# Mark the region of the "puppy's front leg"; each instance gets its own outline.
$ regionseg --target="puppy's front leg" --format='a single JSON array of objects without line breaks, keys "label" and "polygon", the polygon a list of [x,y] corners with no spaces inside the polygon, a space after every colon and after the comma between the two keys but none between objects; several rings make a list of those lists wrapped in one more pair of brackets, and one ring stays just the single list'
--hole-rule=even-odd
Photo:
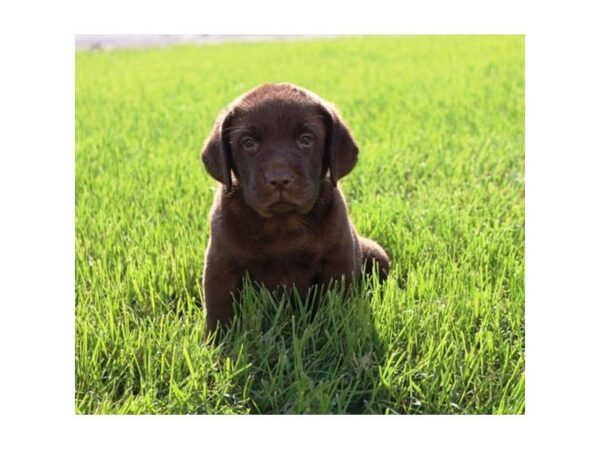
[{"label": "puppy's front leg", "polygon": [[357,246],[350,242],[343,246],[337,251],[333,251],[323,262],[322,269],[323,283],[326,287],[330,287],[332,282],[343,282],[342,286],[343,292],[347,292],[349,287],[355,279],[360,278],[360,254],[357,250]]},{"label": "puppy's front leg", "polygon": [[233,318],[233,304],[234,296],[240,285],[242,277],[242,273],[231,260],[215,249],[214,245],[209,244],[205,261],[204,278],[203,282],[206,313],[206,321],[204,333],[204,338],[208,337],[209,333],[214,332],[219,324],[223,327],[227,326]]}]

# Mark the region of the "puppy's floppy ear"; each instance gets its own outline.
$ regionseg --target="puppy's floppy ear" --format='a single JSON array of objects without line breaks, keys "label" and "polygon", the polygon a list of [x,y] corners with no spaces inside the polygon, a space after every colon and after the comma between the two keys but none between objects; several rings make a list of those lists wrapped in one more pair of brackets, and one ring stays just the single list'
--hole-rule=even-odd
[{"label": "puppy's floppy ear", "polygon": [[356,164],[359,150],[357,145],[352,137],[350,132],[333,105],[322,101],[322,108],[325,113],[325,119],[327,127],[327,132],[325,154],[325,167],[329,168],[331,178],[334,188],[336,185],[337,181],[349,173]]},{"label": "puppy's floppy ear", "polygon": [[232,172],[231,151],[225,132],[232,116],[232,111],[228,108],[219,115],[210,134],[204,144],[201,154],[201,158],[208,173],[214,178],[226,186],[228,193],[231,189],[232,185],[231,170]]}]

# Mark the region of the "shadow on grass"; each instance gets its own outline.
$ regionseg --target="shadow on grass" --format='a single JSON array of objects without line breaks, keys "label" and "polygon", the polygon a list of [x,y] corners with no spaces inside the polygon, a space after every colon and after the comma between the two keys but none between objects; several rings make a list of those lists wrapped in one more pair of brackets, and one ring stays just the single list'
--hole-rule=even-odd
[{"label": "shadow on grass", "polygon": [[275,294],[246,282],[242,291],[241,300],[236,306],[236,318],[231,328],[224,336],[220,348],[225,361],[235,361],[235,365],[240,368],[232,381],[236,386],[232,390],[248,407],[251,414],[349,414],[382,413],[375,408],[379,403],[376,399],[387,396],[379,382],[379,367],[384,351],[375,327],[370,302],[373,291],[382,288],[378,281],[369,278],[361,284],[353,287],[347,297],[337,287],[318,295],[319,307],[314,309],[313,302],[300,299],[296,293]]}]

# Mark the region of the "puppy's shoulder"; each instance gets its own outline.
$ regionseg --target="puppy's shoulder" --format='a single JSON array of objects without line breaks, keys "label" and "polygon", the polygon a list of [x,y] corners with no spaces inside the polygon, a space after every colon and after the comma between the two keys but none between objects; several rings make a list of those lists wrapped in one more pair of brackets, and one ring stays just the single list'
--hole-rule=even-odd
[{"label": "puppy's shoulder", "polygon": [[231,191],[228,192],[225,186],[221,185],[215,193],[209,215],[210,225],[212,234],[221,234],[236,233],[242,227],[246,228],[250,227],[257,222],[259,218],[257,213],[245,203],[241,190],[238,185],[233,186]]}]

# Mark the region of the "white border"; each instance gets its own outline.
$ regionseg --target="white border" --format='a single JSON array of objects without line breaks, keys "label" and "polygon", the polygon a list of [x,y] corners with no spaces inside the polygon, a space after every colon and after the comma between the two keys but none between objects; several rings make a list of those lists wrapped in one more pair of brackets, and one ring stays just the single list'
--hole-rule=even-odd
[{"label": "white border", "polygon": [[[536,448],[545,445],[573,448],[588,447],[598,439],[594,431],[598,394],[597,384],[598,249],[598,108],[599,102],[595,14],[588,3],[573,1],[563,4],[544,2],[427,1],[392,4],[377,0],[366,2],[329,2],[308,0],[293,3],[231,0],[220,5],[176,2],[54,2],[14,3],[2,15],[2,149],[0,167],[2,201],[1,256],[2,343],[3,429],[1,444],[18,443],[18,447],[155,448],[192,446],[265,447],[299,446],[376,448],[382,445],[457,448]],[[74,249],[74,35],[78,33],[299,33],[303,34],[526,33],[527,57],[527,183],[526,230],[527,414],[522,417],[159,417],[75,417],[73,403],[74,379],[73,349]]]}]

